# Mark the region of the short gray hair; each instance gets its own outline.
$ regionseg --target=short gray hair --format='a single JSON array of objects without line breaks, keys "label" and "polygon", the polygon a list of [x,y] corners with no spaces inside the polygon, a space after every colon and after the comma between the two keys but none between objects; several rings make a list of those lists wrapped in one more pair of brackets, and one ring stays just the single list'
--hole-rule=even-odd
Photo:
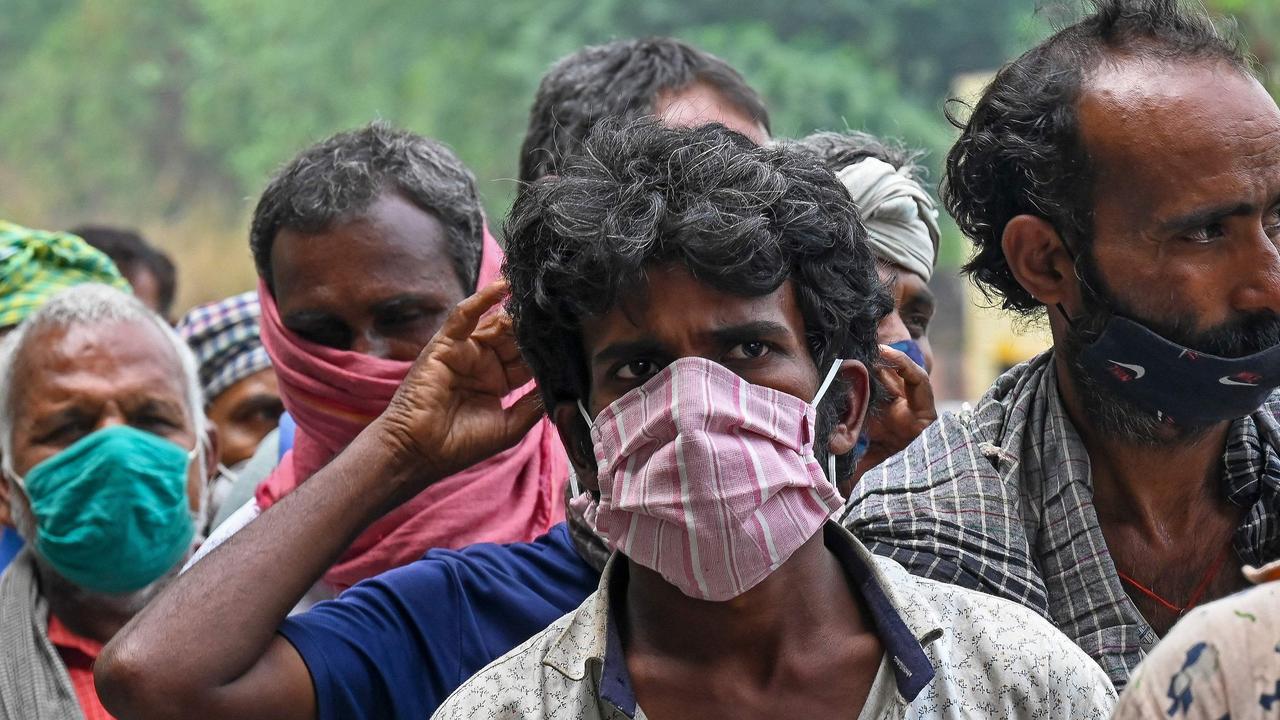
[{"label": "short gray hair", "polygon": [[420,209],[438,218],[445,231],[448,249],[464,294],[470,294],[476,288],[482,249],[484,217],[474,175],[447,145],[376,121],[368,126],[335,135],[303,151],[273,176],[256,206],[250,230],[250,245],[259,276],[274,293],[271,252],[277,234],[285,228],[307,233],[320,233],[338,223],[359,217],[385,192],[396,192]]},{"label": "short gray hair", "polygon": [[90,325],[108,322],[126,322],[154,326],[166,338],[176,354],[182,370],[186,401],[197,443],[203,443],[207,420],[204,414],[203,394],[199,381],[197,363],[189,347],[166,322],[131,295],[102,284],[91,283],[74,286],[60,293],[27,318],[0,343],[0,450],[5,468],[11,470],[13,433],[15,427],[14,386],[13,380],[18,359],[28,340],[37,330],[49,327],[67,327],[75,325]]}]

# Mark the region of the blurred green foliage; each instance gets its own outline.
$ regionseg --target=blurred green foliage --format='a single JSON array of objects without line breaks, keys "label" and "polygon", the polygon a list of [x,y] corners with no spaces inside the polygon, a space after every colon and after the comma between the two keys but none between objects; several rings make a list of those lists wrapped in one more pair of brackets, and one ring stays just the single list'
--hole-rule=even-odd
[{"label": "blurred green foliage", "polygon": [[[19,214],[18,220],[53,225],[91,219],[155,226],[173,222],[198,205],[224,226],[212,230],[243,241],[242,221],[269,173],[302,147],[335,131],[381,118],[450,143],[477,173],[491,215],[500,217],[513,195],[516,158],[534,88],[552,61],[586,44],[649,34],[676,35],[729,60],[762,92],[770,106],[777,136],[796,136],[818,129],[854,128],[897,137],[928,150],[935,170],[953,135],[941,111],[957,75],[990,71],[1046,33],[1048,22],[1034,0],[804,0],[726,3],[721,0],[436,0],[428,3],[403,0],[0,0],[0,214]],[[1211,0],[1215,9],[1236,14],[1256,53],[1274,67],[1280,11],[1278,0]]]}]

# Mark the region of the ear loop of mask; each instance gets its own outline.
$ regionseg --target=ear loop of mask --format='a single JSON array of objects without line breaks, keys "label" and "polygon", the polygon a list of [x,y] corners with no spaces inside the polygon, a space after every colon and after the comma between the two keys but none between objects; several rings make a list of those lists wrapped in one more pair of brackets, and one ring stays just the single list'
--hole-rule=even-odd
[{"label": "ear loop of mask", "polygon": [[[1103,296],[1094,289],[1084,277],[1080,269],[1080,255],[1072,251],[1068,244],[1063,239],[1062,244],[1064,250],[1073,262],[1073,272],[1082,290],[1082,296],[1086,294],[1097,300],[1102,300]],[[1074,318],[1068,313],[1063,305],[1059,302],[1054,305],[1072,330],[1078,330]]]},{"label": "ear loop of mask", "polygon": [[210,479],[207,472],[206,453],[213,451],[206,431],[207,421],[197,424],[197,441],[194,447],[188,453],[188,466],[193,461],[198,463],[198,471],[200,492],[197,511],[192,519],[195,526],[195,536],[192,543],[198,543],[204,541],[212,490]]},{"label": "ear loop of mask", "polygon": [[[842,359],[836,358],[833,362],[818,390],[811,404],[816,408],[823,397],[833,383],[839,372],[842,366]],[[827,476],[829,480],[834,487],[839,487],[836,476],[836,454],[827,448],[828,459],[827,466]]]},{"label": "ear loop of mask", "polygon": [[[571,486],[571,490],[574,497],[580,496],[582,491],[575,471],[571,465],[569,472],[569,479]],[[593,422],[581,399],[577,399],[576,403],[578,408],[587,425],[589,431],[593,424]]]}]

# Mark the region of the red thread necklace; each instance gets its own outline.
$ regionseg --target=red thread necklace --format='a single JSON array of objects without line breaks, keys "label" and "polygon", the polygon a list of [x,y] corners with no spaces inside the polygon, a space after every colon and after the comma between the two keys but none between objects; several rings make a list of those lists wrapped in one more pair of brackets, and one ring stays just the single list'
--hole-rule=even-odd
[{"label": "red thread necklace", "polygon": [[1197,606],[1213,580],[1215,579],[1232,548],[1229,542],[1209,567],[1202,579],[1193,591],[1186,605],[1180,607],[1170,602],[1146,586],[1138,582],[1117,568],[1117,573],[1121,580],[1127,583],[1141,593],[1180,617],[1190,610]]}]

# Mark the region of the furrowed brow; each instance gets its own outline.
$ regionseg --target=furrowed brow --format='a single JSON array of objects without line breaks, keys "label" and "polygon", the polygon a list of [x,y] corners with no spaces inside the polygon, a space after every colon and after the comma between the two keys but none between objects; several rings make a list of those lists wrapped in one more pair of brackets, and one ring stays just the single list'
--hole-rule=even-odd
[{"label": "furrowed brow", "polygon": [[1257,212],[1257,208],[1249,203],[1242,203],[1230,206],[1224,206],[1199,210],[1164,221],[1159,227],[1166,232],[1173,232],[1190,230],[1206,226],[1230,217],[1248,216]]},{"label": "furrowed brow", "polygon": [[709,335],[722,345],[734,344],[767,338],[792,338],[792,331],[787,325],[774,321],[760,320],[719,328],[709,331]]}]

